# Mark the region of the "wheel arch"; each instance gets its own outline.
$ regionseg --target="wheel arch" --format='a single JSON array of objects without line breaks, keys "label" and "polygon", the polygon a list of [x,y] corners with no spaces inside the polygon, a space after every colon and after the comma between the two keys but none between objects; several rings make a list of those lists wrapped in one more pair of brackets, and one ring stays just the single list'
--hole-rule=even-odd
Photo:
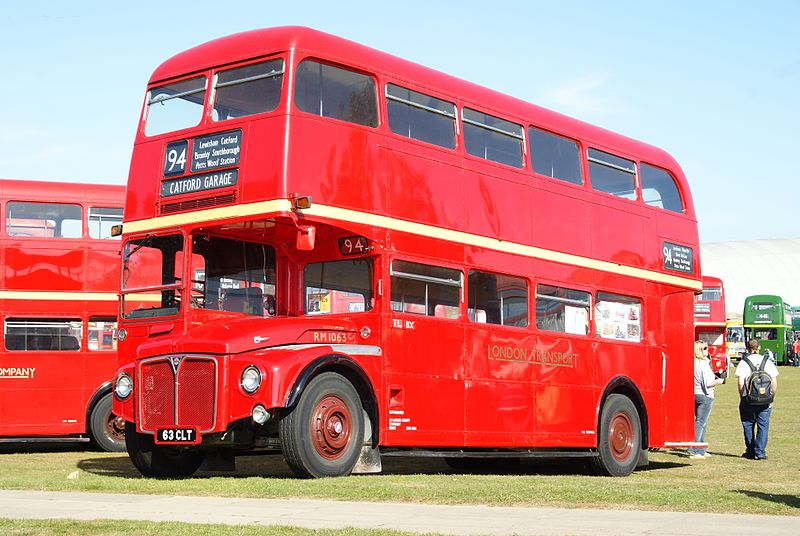
[{"label": "wheel arch", "polygon": [[323,372],[335,372],[346,378],[356,390],[363,406],[371,422],[371,442],[373,447],[378,445],[380,427],[376,393],[372,382],[367,374],[361,366],[351,358],[345,355],[332,353],[318,357],[305,366],[295,380],[286,399],[285,409],[289,410],[295,407],[310,381]]},{"label": "wheel arch", "polygon": [[[641,426],[642,439],[641,448],[645,450],[649,448],[649,426],[647,409],[640,391],[634,382],[629,378],[625,376],[616,376],[607,384],[599,400],[596,410],[596,429],[600,431],[600,422],[602,415],[602,411],[608,397],[613,394],[618,394],[626,396],[634,405],[638,413]],[[597,436],[599,442],[599,433]]]},{"label": "wheel arch", "polygon": [[91,434],[91,416],[94,409],[101,399],[112,392],[112,381],[109,380],[100,385],[89,400],[86,407],[85,424],[85,434]]}]

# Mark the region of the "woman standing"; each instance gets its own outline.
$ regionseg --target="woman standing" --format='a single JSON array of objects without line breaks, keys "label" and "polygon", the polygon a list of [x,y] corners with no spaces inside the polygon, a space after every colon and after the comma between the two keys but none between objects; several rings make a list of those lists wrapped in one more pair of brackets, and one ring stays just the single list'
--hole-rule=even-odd
[{"label": "woman standing", "polygon": [[[694,388],[695,410],[695,442],[705,442],[705,438],[708,420],[714,401],[714,389],[716,384],[722,384],[725,380],[716,377],[711,368],[707,354],[709,345],[697,340],[694,344]],[[703,459],[710,456],[706,448],[689,448],[690,459]]]}]

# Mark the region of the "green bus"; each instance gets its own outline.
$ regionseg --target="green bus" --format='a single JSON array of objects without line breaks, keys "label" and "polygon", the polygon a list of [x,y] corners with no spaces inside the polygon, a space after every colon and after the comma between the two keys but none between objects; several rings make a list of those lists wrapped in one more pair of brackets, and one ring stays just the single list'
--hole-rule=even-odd
[{"label": "green bus", "polygon": [[743,313],[743,322],[746,340],[754,338],[761,340],[761,350],[768,349],[774,353],[777,365],[788,364],[792,349],[793,334],[792,315],[792,307],[779,296],[771,295],[754,295],[746,298]]},{"label": "green bus", "polygon": [[792,314],[792,321],[793,329],[795,336],[800,336],[800,306],[791,306]]}]

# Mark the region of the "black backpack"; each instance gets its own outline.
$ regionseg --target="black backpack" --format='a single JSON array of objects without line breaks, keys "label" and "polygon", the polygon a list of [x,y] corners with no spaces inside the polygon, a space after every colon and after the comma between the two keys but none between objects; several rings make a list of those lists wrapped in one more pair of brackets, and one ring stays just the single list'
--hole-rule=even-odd
[{"label": "black backpack", "polygon": [[762,356],[762,360],[759,367],[755,367],[746,355],[741,359],[748,364],[752,371],[745,383],[745,388],[743,396],[749,405],[768,405],[772,403],[774,399],[774,393],[772,389],[772,377],[764,370],[768,359],[766,356]]}]

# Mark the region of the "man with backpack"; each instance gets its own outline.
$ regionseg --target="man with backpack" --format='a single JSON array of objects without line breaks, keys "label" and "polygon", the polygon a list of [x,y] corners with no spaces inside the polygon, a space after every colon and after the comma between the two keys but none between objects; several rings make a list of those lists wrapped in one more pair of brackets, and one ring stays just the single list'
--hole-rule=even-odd
[{"label": "man with backpack", "polygon": [[772,405],[777,388],[778,369],[772,360],[765,356],[759,355],[760,342],[756,339],[752,339],[746,342],[748,352],[742,359],[738,365],[735,373],[738,380],[738,386],[741,399],[739,408],[746,450],[742,456],[748,459],[763,460],[767,459],[766,449]]}]

